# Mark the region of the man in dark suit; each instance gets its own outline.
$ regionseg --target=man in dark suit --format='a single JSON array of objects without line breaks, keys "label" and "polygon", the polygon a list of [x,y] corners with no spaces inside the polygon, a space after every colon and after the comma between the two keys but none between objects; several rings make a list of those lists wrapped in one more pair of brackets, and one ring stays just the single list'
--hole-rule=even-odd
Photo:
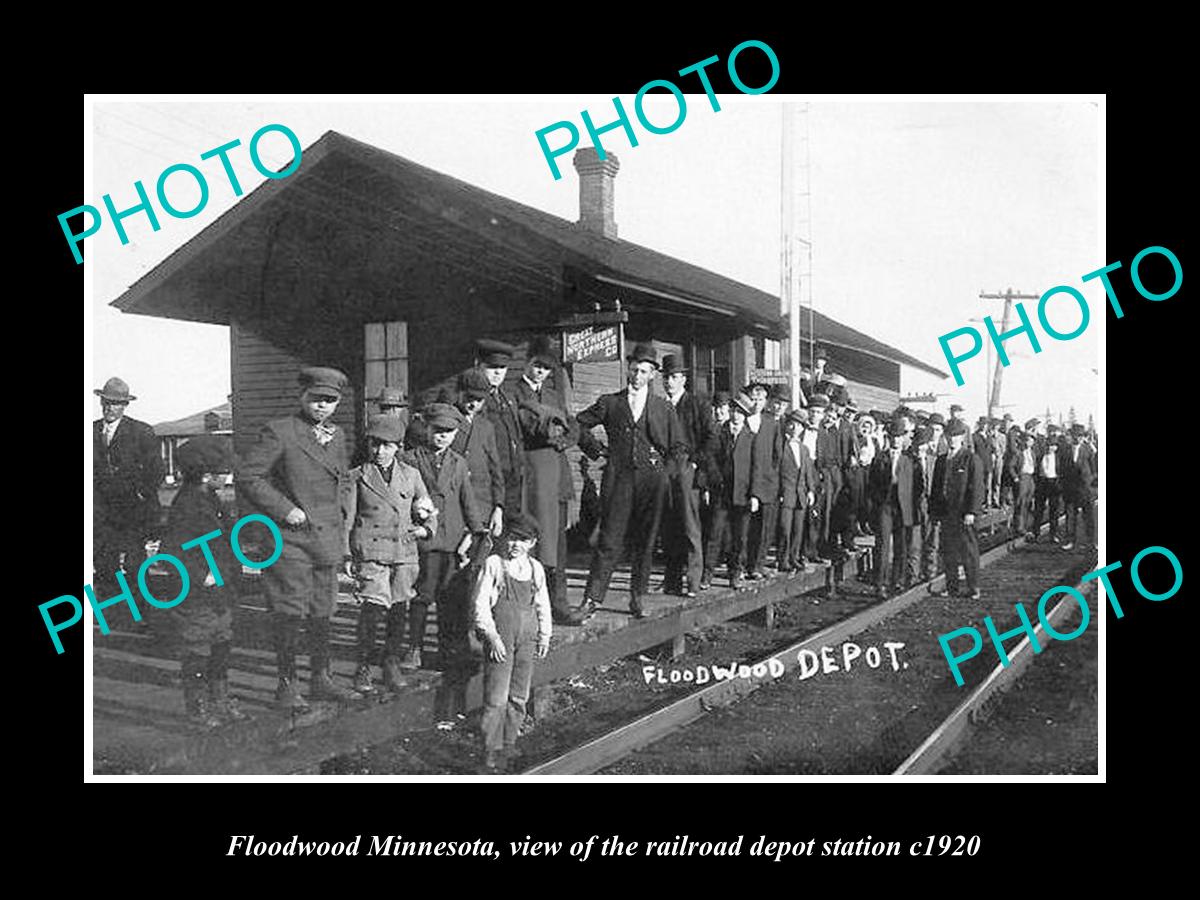
[{"label": "man in dark suit", "polygon": [[755,383],[747,386],[745,392],[754,403],[754,412],[747,419],[747,426],[754,436],[753,447],[751,520],[747,560],[749,578],[757,580],[767,577],[764,569],[767,553],[775,538],[779,504],[779,468],[782,440],[774,415],[766,409],[769,392],[765,384]]},{"label": "man in dark suit", "polygon": [[302,622],[307,615],[311,671],[310,698],[342,700],[358,696],[334,683],[330,673],[330,621],[336,605],[336,571],[349,554],[341,497],[348,475],[348,455],[344,431],[330,421],[349,379],[337,369],[313,367],[301,370],[299,409],[294,415],[267,423],[237,469],[236,481],[239,493],[286,530],[280,559],[265,572],[265,588],[271,604],[279,680],[276,703],[287,711],[305,711],[308,705],[299,694],[295,662]]},{"label": "man in dark suit", "polygon": [[985,507],[991,505],[993,489],[992,440],[989,431],[990,422],[986,416],[980,416],[977,421],[976,431],[971,437],[972,446],[973,450],[979,458],[984,479],[985,486],[984,503]]},{"label": "man in dark suit", "polygon": [[800,407],[788,414],[786,420],[786,438],[781,455],[780,470],[780,489],[781,501],[780,514],[779,571],[787,572],[797,569],[808,571],[804,550],[806,544],[810,510],[815,501],[816,480],[815,464],[803,439],[809,415]]},{"label": "man in dark suit", "polygon": [[467,461],[477,513],[487,522],[488,530],[494,539],[502,534],[506,495],[505,475],[500,459],[494,427],[482,410],[488,396],[490,387],[485,375],[476,368],[461,373],[458,379],[456,405],[462,415],[463,426],[459,429],[451,447]]},{"label": "man in dark suit", "polygon": [[919,477],[912,455],[908,452],[910,437],[902,419],[896,419],[890,425],[891,446],[875,456],[868,477],[868,488],[877,515],[876,542],[876,593],[880,599],[886,599],[894,588],[902,590],[910,586],[909,551],[920,493]]},{"label": "man in dark suit", "polygon": [[700,498],[707,485],[710,445],[714,431],[714,425],[707,401],[686,389],[688,371],[677,357],[673,354],[663,357],[662,372],[667,398],[674,407],[689,454],[676,471],[670,473],[668,512],[664,522],[664,547],[667,557],[664,590],[695,598],[697,589],[702,584],[703,564],[703,548],[700,515]]},{"label": "man in dark suit", "polygon": [[973,599],[981,599],[978,585],[979,551],[975,521],[981,515],[984,489],[981,466],[972,448],[967,445],[968,428],[961,420],[952,419],[945,430],[951,450],[948,455],[938,458],[934,471],[931,502],[931,512],[942,520],[943,553],[945,576],[945,588],[934,589],[931,582],[929,592],[937,596],[958,596],[958,567],[961,562],[965,571],[967,596]]},{"label": "man in dark suit", "polygon": [[1044,512],[1049,520],[1049,539],[1052,544],[1057,542],[1060,500],[1062,496],[1061,479],[1062,471],[1068,455],[1068,449],[1059,426],[1051,424],[1039,460],[1035,491],[1034,532],[1039,534]]},{"label": "man in dark suit", "polygon": [[146,557],[144,546],[147,538],[158,533],[161,512],[157,492],[164,475],[159,442],[149,424],[124,416],[128,404],[135,399],[123,379],[114,377],[93,392],[101,398],[102,418],[93,422],[93,564],[97,586],[103,585],[106,592],[118,590],[115,574],[123,565],[129,581],[135,576]]},{"label": "man in dark suit", "polygon": [[581,614],[585,622],[604,601],[608,585],[628,537],[633,549],[630,610],[636,619],[644,616],[642,598],[648,587],[653,552],[667,486],[667,465],[681,465],[689,454],[675,410],[668,401],[651,393],[648,386],[658,368],[657,355],[651,344],[638,344],[628,358],[627,389],[603,396],[576,417],[583,430],[603,425],[608,437],[607,460],[601,486],[602,521],[599,540],[592,559]]},{"label": "man in dark suit", "polygon": [[729,534],[728,544],[730,550],[727,563],[731,587],[738,588],[745,563],[745,550],[748,536],[753,436],[745,425],[746,418],[753,412],[753,403],[744,393],[740,393],[729,403],[730,417],[718,430],[712,444],[712,471],[716,474],[710,482],[709,491],[712,514],[712,520],[706,559],[705,583],[711,583],[712,571],[721,553],[727,530]]},{"label": "man in dark suit", "polygon": [[1067,541],[1063,546],[1063,550],[1072,550],[1079,539],[1079,515],[1082,511],[1084,521],[1085,539],[1079,542],[1083,548],[1094,546],[1096,537],[1096,527],[1094,519],[1094,505],[1098,481],[1098,473],[1094,451],[1085,439],[1086,429],[1082,424],[1073,424],[1070,430],[1070,446],[1064,457],[1063,474],[1063,492],[1067,515]]},{"label": "man in dark suit", "polygon": [[511,345],[494,339],[480,339],[477,343],[477,367],[486,378],[489,390],[482,410],[493,425],[500,465],[504,475],[505,491],[504,509],[514,513],[522,510],[525,472],[525,447],[515,399],[504,385],[514,351]]}]

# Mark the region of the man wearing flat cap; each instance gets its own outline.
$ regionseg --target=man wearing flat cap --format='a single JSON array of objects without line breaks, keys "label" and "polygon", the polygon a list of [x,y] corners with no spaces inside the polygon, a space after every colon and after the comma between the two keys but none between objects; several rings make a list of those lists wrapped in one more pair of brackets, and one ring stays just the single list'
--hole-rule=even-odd
[{"label": "man wearing flat cap", "polygon": [[93,563],[97,586],[104,585],[106,591],[117,589],[115,574],[123,565],[129,581],[135,576],[146,557],[144,542],[158,531],[161,512],[157,493],[164,474],[159,442],[151,426],[124,415],[128,404],[136,399],[123,379],[112,377],[101,388],[93,391],[101,400],[102,417],[93,423]]},{"label": "man wearing flat cap", "polygon": [[701,495],[707,488],[711,473],[711,444],[714,428],[707,404],[686,387],[689,371],[675,354],[664,356],[661,372],[668,400],[673,406],[689,450],[687,459],[668,475],[670,480],[666,516],[663,525],[663,543],[667,558],[663,590],[694,598],[703,577],[703,537],[700,518]]},{"label": "man wearing flat cap", "polygon": [[311,671],[310,699],[344,700],[357,696],[334,683],[330,670],[330,626],[337,595],[336,574],[349,552],[341,497],[348,478],[348,455],[344,431],[331,420],[348,386],[348,378],[339,370],[326,367],[307,367],[299,373],[299,408],[294,415],[266,423],[257,441],[244,456],[236,476],[238,493],[280,525],[283,535],[283,546],[279,560],[265,571],[265,587],[273,612],[273,627],[279,679],[275,701],[284,710],[302,712],[309,706],[299,694],[295,663],[302,625],[306,618]]},{"label": "man wearing flat cap", "polygon": [[576,417],[583,430],[603,425],[608,438],[607,462],[604,469],[601,490],[602,517],[599,540],[592,559],[581,612],[586,621],[603,603],[611,577],[629,538],[632,555],[630,612],[638,619],[644,616],[642,599],[648,588],[652,557],[667,486],[667,466],[682,466],[690,453],[675,410],[667,400],[650,392],[649,385],[659,366],[653,345],[639,342],[627,359],[627,389],[600,396],[595,403]]},{"label": "man wearing flat cap", "polygon": [[476,367],[486,378],[488,390],[482,411],[493,426],[500,465],[504,475],[505,492],[504,509],[513,512],[521,510],[524,502],[525,458],[525,447],[515,399],[504,385],[515,349],[508,343],[484,337],[476,342]]}]

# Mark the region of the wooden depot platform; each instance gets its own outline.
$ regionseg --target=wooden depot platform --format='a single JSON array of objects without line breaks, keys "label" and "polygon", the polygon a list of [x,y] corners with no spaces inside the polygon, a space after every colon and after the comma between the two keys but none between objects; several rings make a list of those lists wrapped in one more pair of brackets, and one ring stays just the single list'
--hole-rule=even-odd
[{"label": "wooden depot platform", "polygon": [[[325,759],[432,725],[435,697],[442,682],[442,674],[428,669],[406,675],[403,691],[385,694],[379,684],[380,670],[375,666],[376,693],[349,703],[322,702],[300,717],[275,711],[273,703],[277,679],[267,610],[260,593],[245,591],[235,618],[234,647],[230,664],[230,688],[251,720],[210,730],[191,723],[184,716],[177,650],[163,634],[162,611],[147,610],[148,628],[133,624],[124,605],[106,610],[112,631],[105,636],[93,625],[93,761],[96,774],[283,774],[316,770]],[[535,667],[534,687],[560,680],[587,668],[662,645],[669,645],[673,654],[682,653],[684,634],[716,623],[755,614],[770,628],[774,601],[824,587],[835,590],[843,575],[840,567],[814,567],[808,573],[777,574],[734,591],[723,576],[695,600],[656,592],[645,597],[646,618],[637,621],[628,612],[629,569],[622,567],[614,575],[605,604],[585,627],[555,625],[550,654]],[[344,594],[333,618],[333,670],[340,684],[348,688],[354,669],[357,605]],[[568,568],[568,596],[573,607],[582,602],[587,558],[574,555]],[[482,678],[477,674],[466,690],[469,708],[482,703]],[[302,692],[308,692],[308,655],[302,652],[297,657]],[[1007,519],[1007,511],[995,510],[984,517],[983,527]],[[662,586],[662,570],[655,569],[650,589]]]}]

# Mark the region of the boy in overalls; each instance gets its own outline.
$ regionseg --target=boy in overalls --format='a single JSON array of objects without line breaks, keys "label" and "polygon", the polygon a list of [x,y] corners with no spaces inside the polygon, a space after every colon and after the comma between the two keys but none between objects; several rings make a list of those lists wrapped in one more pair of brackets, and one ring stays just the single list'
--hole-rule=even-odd
[{"label": "boy in overalls", "polygon": [[487,647],[484,669],[485,706],[481,722],[486,757],[484,773],[500,773],[516,758],[515,743],[525,718],[535,658],[544,658],[548,652],[552,628],[551,609],[545,571],[540,562],[529,555],[539,536],[539,525],[533,517],[520,513],[506,515],[506,528],[496,550],[485,562],[474,595],[474,625]]}]

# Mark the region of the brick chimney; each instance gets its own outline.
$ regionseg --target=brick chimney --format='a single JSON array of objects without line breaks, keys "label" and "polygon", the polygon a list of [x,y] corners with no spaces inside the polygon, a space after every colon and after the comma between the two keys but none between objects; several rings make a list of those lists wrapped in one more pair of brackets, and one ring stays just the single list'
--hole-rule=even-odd
[{"label": "brick chimney", "polygon": [[604,161],[600,160],[594,147],[577,149],[572,160],[580,179],[580,213],[577,227],[613,240],[617,240],[617,227],[614,214],[615,177],[619,169],[619,161],[615,154],[608,152]]}]

